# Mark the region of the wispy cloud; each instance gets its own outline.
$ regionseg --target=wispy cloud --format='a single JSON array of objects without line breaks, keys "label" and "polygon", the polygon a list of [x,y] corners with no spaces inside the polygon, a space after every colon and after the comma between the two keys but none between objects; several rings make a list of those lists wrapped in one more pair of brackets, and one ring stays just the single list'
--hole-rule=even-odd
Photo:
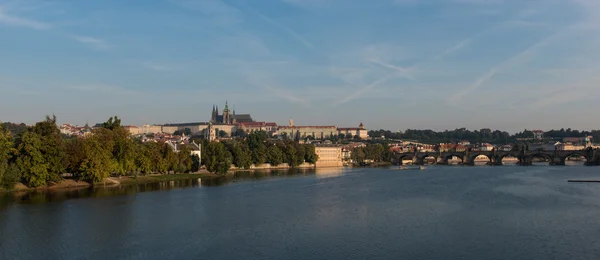
[{"label": "wispy cloud", "polygon": [[362,95],[373,89],[379,85],[385,82],[396,75],[393,73],[380,78],[368,85],[361,89],[360,89],[345,97],[332,103],[332,106],[335,107],[361,97]]},{"label": "wispy cloud", "polygon": [[454,105],[458,104],[464,97],[476,90],[495,76],[499,72],[505,69],[518,63],[523,62],[536,51],[553,40],[565,30],[552,34],[552,35],[541,40],[530,46],[523,51],[497,64],[491,68],[484,74],[479,77],[470,85],[466,88],[454,95],[448,98],[447,102]]},{"label": "wispy cloud", "polygon": [[315,48],[314,44],[309,41],[292,29],[268,17],[262,14],[255,11],[251,11],[254,13],[260,18],[269,23],[282,30],[296,40],[306,47],[311,49]]},{"label": "wispy cloud", "polygon": [[397,76],[403,77],[411,80],[415,80],[415,79],[412,74],[412,70],[410,68],[406,68],[387,63],[378,60],[372,59],[373,60],[369,60],[369,62],[394,70],[397,72]]},{"label": "wispy cloud", "polygon": [[33,29],[40,30],[48,29],[52,26],[50,24],[34,20],[16,16],[8,14],[1,6],[0,9],[0,24],[3,24],[11,26],[20,27],[25,27]]},{"label": "wispy cloud", "polygon": [[102,50],[104,51],[109,50],[113,48],[113,45],[109,44],[105,40],[97,38],[85,36],[72,36],[73,39],[79,42],[87,45],[94,49],[98,50]]},{"label": "wispy cloud", "polygon": [[303,106],[307,107],[311,104],[310,103],[307,99],[299,97],[298,95],[294,94],[291,90],[287,89],[284,89],[268,85],[261,85],[261,87],[268,91],[271,94],[275,95],[275,96]]}]

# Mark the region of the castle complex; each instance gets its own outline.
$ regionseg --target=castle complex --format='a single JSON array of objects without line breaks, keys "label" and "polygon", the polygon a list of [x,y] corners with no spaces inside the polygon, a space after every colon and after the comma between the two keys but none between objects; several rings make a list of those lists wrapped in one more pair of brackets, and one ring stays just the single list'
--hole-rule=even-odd
[{"label": "castle complex", "polygon": [[288,126],[279,126],[273,122],[257,122],[252,118],[250,114],[236,114],[235,110],[230,110],[227,100],[225,106],[220,115],[218,106],[213,105],[210,121],[206,122],[185,123],[156,125],[145,125],[140,127],[130,126],[125,127],[133,134],[140,134],[159,133],[172,134],[177,131],[182,133],[187,132],[193,135],[201,135],[210,140],[214,140],[222,136],[223,132],[230,137],[242,131],[248,133],[255,131],[265,131],[271,135],[281,138],[302,139],[310,137],[316,139],[325,139],[334,136],[343,136],[347,138],[360,137],[362,140],[368,138],[367,130],[361,122],[359,127],[345,128],[339,128],[335,126],[296,126],[291,118]]},{"label": "castle complex", "polygon": [[230,111],[228,106],[228,102],[226,101],[225,107],[222,114],[219,116],[218,106],[213,106],[210,122],[214,124],[219,124],[232,125],[238,123],[245,123],[254,122],[250,114],[242,114],[236,115],[235,110]]}]

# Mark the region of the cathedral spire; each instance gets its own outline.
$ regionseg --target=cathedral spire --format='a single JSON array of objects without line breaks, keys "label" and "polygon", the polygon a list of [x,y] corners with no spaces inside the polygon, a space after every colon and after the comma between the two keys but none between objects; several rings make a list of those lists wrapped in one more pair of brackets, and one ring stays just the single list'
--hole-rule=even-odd
[{"label": "cathedral spire", "polygon": [[225,107],[224,112],[228,112],[229,111],[228,104],[227,100],[226,99],[226,103]]}]

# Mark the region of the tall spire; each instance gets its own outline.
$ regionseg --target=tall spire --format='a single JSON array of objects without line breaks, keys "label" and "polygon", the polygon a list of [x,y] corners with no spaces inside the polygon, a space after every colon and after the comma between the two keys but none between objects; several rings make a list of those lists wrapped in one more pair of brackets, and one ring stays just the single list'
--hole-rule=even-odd
[{"label": "tall spire", "polygon": [[228,104],[227,100],[226,99],[226,103],[225,107],[224,112],[228,112],[229,111]]}]

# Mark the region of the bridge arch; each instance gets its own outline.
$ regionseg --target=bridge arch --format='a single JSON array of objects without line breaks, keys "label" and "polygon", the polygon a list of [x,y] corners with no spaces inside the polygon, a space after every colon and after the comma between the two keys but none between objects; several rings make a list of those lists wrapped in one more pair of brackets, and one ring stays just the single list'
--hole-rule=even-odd
[{"label": "bridge arch", "polygon": [[555,163],[555,161],[552,155],[548,153],[541,151],[537,151],[533,153],[528,155],[523,158],[520,163],[523,165],[531,165],[534,163],[534,159],[537,158],[541,158],[545,160],[547,160],[550,165],[554,165]]},{"label": "bridge arch", "polygon": [[418,155],[417,158],[417,164],[425,164],[428,158],[433,158],[433,164],[437,164],[439,156],[438,154],[434,153],[424,153],[426,154]]},{"label": "bridge arch", "polygon": [[396,154],[396,156],[394,156],[396,159],[396,163],[399,165],[403,165],[403,161],[406,160],[414,160],[416,156],[415,155],[414,153],[398,153],[400,154]]},{"label": "bridge arch", "polygon": [[[498,165],[502,165],[506,164],[509,165],[514,164],[518,164],[522,160],[521,155],[520,153],[511,151],[511,152],[498,152],[495,158],[495,164]],[[509,160],[510,157],[510,162]]]},{"label": "bridge arch", "polygon": [[591,161],[589,157],[588,159],[588,153],[587,155],[586,151],[572,151],[572,152],[560,158],[563,163],[567,162],[569,158],[583,158],[583,163],[588,163],[586,162]]},{"label": "bridge arch", "polygon": [[464,163],[472,165],[483,163],[487,165],[491,165],[493,162],[493,154],[490,152],[474,152],[470,154],[469,154],[466,162],[464,162]]},{"label": "bridge arch", "polygon": [[450,161],[454,158],[456,157],[457,158],[460,160],[460,164],[463,164],[465,155],[460,153],[452,152],[454,153],[450,153],[441,155],[439,159],[442,161],[439,161],[443,164],[451,164]]}]

